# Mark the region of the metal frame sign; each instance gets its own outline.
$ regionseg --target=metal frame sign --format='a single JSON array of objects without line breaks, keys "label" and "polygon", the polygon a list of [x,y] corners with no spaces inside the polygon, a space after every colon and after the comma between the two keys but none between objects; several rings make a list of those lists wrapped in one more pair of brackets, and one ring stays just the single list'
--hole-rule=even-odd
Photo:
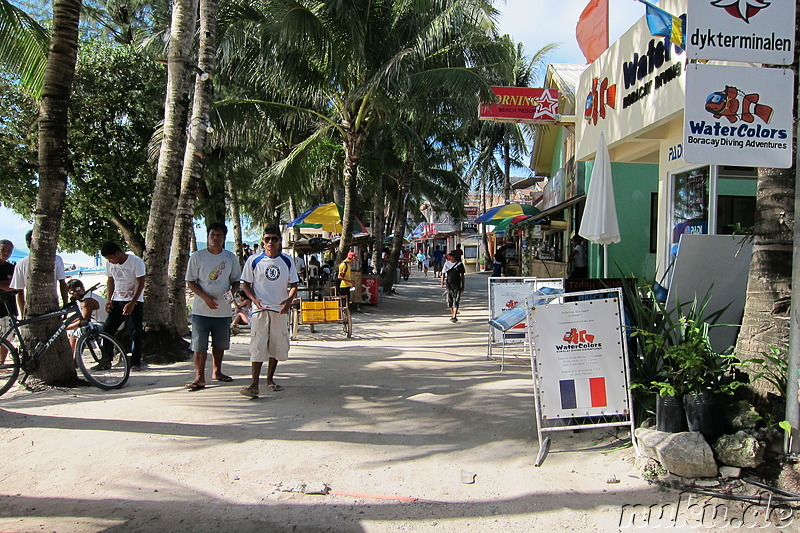
[{"label": "metal frame sign", "polygon": [[[526,297],[535,291],[545,287],[557,289],[563,289],[563,278],[490,277],[488,281],[488,290],[490,321],[497,319],[519,305],[524,306]],[[526,330],[525,315],[523,314],[517,323],[504,332],[492,327],[489,328],[490,356],[491,354],[491,344],[501,342],[505,344],[522,343],[526,341]]]},{"label": "metal frame sign", "polygon": [[552,124],[557,122],[560,117],[559,112],[559,97],[557,89],[550,89],[519,87],[509,87],[493,86],[492,90],[496,97],[497,103],[481,104],[479,110],[479,119],[492,121],[505,122],[547,123]]},{"label": "metal frame sign", "polygon": [[686,50],[688,58],[701,59],[709,59],[789,65],[793,62],[795,42],[795,0],[692,0],[688,2],[687,17]]},{"label": "metal frame sign", "polygon": [[538,386],[540,391],[542,417],[546,419],[626,414],[630,411],[625,366],[624,334],[621,330],[620,298],[605,298],[535,307],[530,314],[537,357]]},{"label": "metal frame sign", "polygon": [[788,69],[774,69],[695,64],[687,66],[686,99],[684,114],[684,159],[691,163],[784,168],[792,167],[793,111],[793,95],[794,73]]},{"label": "metal frame sign", "polygon": [[565,294],[559,299],[553,298],[548,304],[528,306],[526,323],[531,339],[531,361],[540,448],[536,466],[541,466],[549,448],[549,439],[542,439],[543,432],[614,426],[630,426],[632,435],[635,428],[631,407],[630,383],[621,290],[616,288]]}]

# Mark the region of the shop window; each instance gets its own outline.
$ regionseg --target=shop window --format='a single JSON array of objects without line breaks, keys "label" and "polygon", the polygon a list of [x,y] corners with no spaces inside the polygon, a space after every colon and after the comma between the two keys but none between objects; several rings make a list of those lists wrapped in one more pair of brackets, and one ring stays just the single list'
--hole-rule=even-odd
[{"label": "shop window", "polygon": [[755,222],[755,217],[756,201],[755,197],[739,196],[731,196],[719,195],[717,202],[717,224],[716,233],[720,235],[725,234],[733,234],[739,225],[739,232],[752,227]]},{"label": "shop window", "polygon": [[682,234],[708,234],[709,174],[709,167],[702,167],[674,175],[673,196],[673,223],[671,240],[672,246],[671,254],[675,254],[677,250],[677,245]]}]

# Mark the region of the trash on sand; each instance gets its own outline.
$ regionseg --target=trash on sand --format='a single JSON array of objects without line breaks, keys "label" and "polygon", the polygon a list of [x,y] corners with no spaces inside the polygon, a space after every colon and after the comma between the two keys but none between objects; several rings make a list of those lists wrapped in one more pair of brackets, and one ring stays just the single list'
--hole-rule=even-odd
[{"label": "trash on sand", "polygon": [[474,484],[475,482],[476,475],[477,474],[463,470],[461,472],[461,482],[465,484]]}]

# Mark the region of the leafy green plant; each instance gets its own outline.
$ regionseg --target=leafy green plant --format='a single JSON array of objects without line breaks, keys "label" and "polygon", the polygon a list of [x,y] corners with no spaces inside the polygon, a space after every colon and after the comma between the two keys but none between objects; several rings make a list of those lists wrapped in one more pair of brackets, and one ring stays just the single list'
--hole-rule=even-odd
[{"label": "leafy green plant", "polygon": [[761,353],[762,357],[748,360],[741,362],[750,366],[757,365],[758,370],[752,377],[753,382],[762,379],[767,381],[776,389],[779,396],[783,398],[787,389],[788,381],[788,357],[787,359],[788,344],[784,344],[783,348],[771,345],[768,351]]}]

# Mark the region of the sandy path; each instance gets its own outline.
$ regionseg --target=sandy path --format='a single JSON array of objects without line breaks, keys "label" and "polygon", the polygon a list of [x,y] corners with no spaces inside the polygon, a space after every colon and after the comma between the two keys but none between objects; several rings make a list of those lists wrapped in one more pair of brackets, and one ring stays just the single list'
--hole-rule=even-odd
[{"label": "sandy path", "polygon": [[[181,387],[191,377],[190,363],[157,367],[133,376],[124,390],[105,392],[89,387],[31,393],[18,387],[0,398],[0,439],[6,460],[0,466],[0,531],[365,531],[573,531],[617,530],[622,505],[677,499],[673,494],[661,494],[639,477],[631,449],[614,450],[626,432],[606,429],[554,434],[553,450],[542,468],[533,467],[537,451],[530,369],[521,358],[500,371],[499,362],[486,360],[486,276],[469,275],[459,324],[450,324],[437,282],[433,278],[413,277],[379,308],[364,307],[354,318],[354,338],[346,340],[339,325],[320,326],[313,336],[305,326],[292,348],[290,361],[279,365],[276,379],[286,390],[249,401],[237,393],[248,377],[247,337],[235,337],[225,368],[236,380],[191,393]],[[322,496],[283,492],[274,487],[326,482],[333,493]],[[614,475],[620,483],[606,483]]]}]

